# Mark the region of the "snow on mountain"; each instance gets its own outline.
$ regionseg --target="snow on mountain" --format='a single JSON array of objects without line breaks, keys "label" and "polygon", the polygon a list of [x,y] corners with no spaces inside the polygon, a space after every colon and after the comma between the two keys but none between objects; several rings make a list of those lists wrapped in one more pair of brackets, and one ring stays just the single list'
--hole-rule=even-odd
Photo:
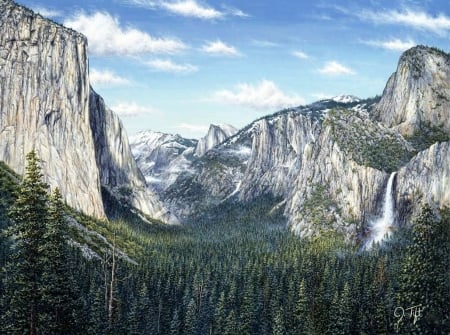
[{"label": "snow on mountain", "polygon": [[140,132],[130,137],[131,149],[138,165],[146,179],[147,183],[159,190],[164,189],[176,179],[179,173],[188,170],[191,163],[193,151],[197,144],[197,140],[184,138],[178,135],[167,134],[148,130]]},{"label": "snow on mountain", "polygon": [[227,124],[215,125],[211,124],[206,136],[200,139],[198,143],[195,151],[195,155],[199,157],[203,156],[204,154],[212,148],[221,143],[228,138],[236,134],[238,130],[232,126]]},{"label": "snow on mountain", "polygon": [[361,101],[362,100],[357,97],[352,95],[348,95],[342,94],[343,95],[339,95],[332,98],[330,100],[340,103],[352,103]]}]

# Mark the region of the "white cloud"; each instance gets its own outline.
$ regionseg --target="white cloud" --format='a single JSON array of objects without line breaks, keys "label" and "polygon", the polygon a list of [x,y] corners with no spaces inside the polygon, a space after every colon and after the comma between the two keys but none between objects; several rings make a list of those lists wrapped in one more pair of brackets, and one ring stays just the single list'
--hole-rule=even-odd
[{"label": "white cloud", "polygon": [[155,71],[174,73],[185,74],[193,73],[198,71],[198,67],[195,66],[190,64],[181,64],[175,63],[171,60],[167,59],[157,59],[146,62],[145,64]]},{"label": "white cloud", "polygon": [[179,52],[187,48],[185,44],[177,39],[169,38],[155,38],[147,33],[131,27],[122,27],[118,19],[105,12],[97,12],[91,15],[83,13],[79,13],[64,22],[65,25],[86,35],[88,39],[90,53],[97,55],[135,55],[149,53],[166,53],[171,54]]},{"label": "white cloud", "polygon": [[416,44],[413,40],[409,39],[410,40],[403,41],[399,39],[390,39],[392,40],[380,41],[381,40],[368,41],[362,42],[364,43],[372,46],[394,51],[404,51],[411,48],[415,46]]},{"label": "white cloud", "polygon": [[241,55],[239,51],[234,47],[226,44],[219,40],[215,40],[217,41],[211,41],[207,43],[202,47],[202,51],[206,52],[206,53],[219,55],[232,56],[239,56]]},{"label": "white cloud", "polygon": [[40,14],[44,17],[53,18],[57,17],[61,17],[65,14],[61,11],[52,9],[41,7],[32,7],[33,11]]},{"label": "white cloud", "polygon": [[235,16],[239,17],[244,18],[250,17],[250,15],[246,13],[239,9],[231,7],[225,6],[223,6],[225,14],[233,16]]},{"label": "white cloud", "polygon": [[189,17],[193,17],[206,20],[221,19],[225,14],[209,6],[201,5],[194,0],[182,0],[180,1],[172,2],[168,2],[164,1],[160,3],[160,6],[168,11],[181,16]]},{"label": "white cloud", "polygon": [[305,103],[304,99],[297,95],[293,94],[290,95],[283,93],[272,81],[264,80],[255,85],[246,83],[237,85],[236,89],[234,91],[230,90],[223,90],[219,91],[214,94],[216,100],[222,102],[241,106],[258,110],[268,110],[279,109],[301,105]]},{"label": "white cloud", "polygon": [[118,75],[109,70],[100,70],[92,69],[89,74],[90,78],[90,83],[95,86],[96,85],[126,85],[131,84],[129,80]]},{"label": "white cloud", "polygon": [[268,48],[277,47],[280,45],[276,43],[271,41],[263,40],[253,40],[252,43],[254,46],[261,47],[266,47]]},{"label": "white cloud", "polygon": [[248,17],[249,15],[239,9],[225,6],[223,6],[223,10],[219,10],[208,5],[204,2],[199,2],[196,0],[178,0],[174,1],[158,0],[123,0],[127,3],[153,10],[162,9],[176,15],[201,19],[204,20],[213,20],[222,19],[227,16]]},{"label": "white cloud", "polygon": [[298,58],[301,59],[307,59],[310,57],[307,54],[301,51],[294,51],[292,54],[293,56]]},{"label": "white cloud", "polygon": [[125,117],[135,117],[150,114],[155,114],[159,111],[152,107],[148,107],[139,105],[133,102],[121,102],[110,108],[120,116]]},{"label": "white cloud", "polygon": [[330,75],[352,75],[356,73],[351,69],[335,61],[330,61],[325,64],[323,68],[319,69],[319,72],[323,74]]},{"label": "white cloud", "polygon": [[205,133],[208,131],[209,127],[205,125],[197,125],[191,124],[183,123],[179,125],[174,127],[174,128],[184,130],[193,133]]},{"label": "white cloud", "polygon": [[382,12],[364,11],[358,14],[361,19],[371,21],[378,24],[397,24],[421,30],[431,31],[439,35],[444,35],[446,31],[450,31],[450,17],[443,14],[441,14],[434,16],[422,11],[416,11],[409,9],[402,11],[390,11]]}]

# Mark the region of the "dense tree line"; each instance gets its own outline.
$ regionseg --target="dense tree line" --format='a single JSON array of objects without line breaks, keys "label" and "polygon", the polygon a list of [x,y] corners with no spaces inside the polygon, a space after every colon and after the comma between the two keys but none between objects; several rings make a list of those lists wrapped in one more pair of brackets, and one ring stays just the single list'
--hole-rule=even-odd
[{"label": "dense tree line", "polygon": [[[234,209],[222,208],[223,215],[215,221],[199,219],[185,227],[143,226],[128,236],[141,245],[143,251],[133,262],[122,257],[116,249],[116,234],[111,235],[110,247],[96,258],[88,259],[77,249],[67,243],[65,215],[58,192],[48,195],[46,185],[42,183],[37,157],[30,155],[25,176],[17,193],[0,203],[0,220],[6,233],[1,236],[1,332],[7,334],[268,334],[449,334],[449,215],[445,211],[439,216],[427,205],[416,219],[411,230],[405,229],[381,248],[375,247],[369,251],[359,251],[357,247],[346,243],[341,236],[329,234],[310,240],[302,240],[290,234],[279,218],[260,220],[254,215],[265,206],[264,200],[243,214],[226,213]],[[0,175],[0,189],[8,189]],[[110,224],[118,230],[123,221]],[[416,307],[411,315],[409,307]],[[10,215],[3,215],[7,208]]]}]

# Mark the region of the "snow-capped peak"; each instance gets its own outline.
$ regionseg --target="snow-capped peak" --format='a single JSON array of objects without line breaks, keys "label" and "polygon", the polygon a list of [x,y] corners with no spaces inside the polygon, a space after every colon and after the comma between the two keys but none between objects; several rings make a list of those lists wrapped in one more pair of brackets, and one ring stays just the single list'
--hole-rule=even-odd
[{"label": "snow-capped peak", "polygon": [[350,103],[362,101],[357,97],[352,95],[348,95],[342,94],[343,95],[339,95],[332,98],[330,100],[340,103]]}]

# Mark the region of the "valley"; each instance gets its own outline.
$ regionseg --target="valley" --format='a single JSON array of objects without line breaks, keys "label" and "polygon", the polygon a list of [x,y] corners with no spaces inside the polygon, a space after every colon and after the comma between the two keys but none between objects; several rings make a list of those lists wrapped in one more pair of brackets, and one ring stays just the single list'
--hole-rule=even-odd
[{"label": "valley", "polygon": [[[12,1],[0,0],[0,307],[0,334],[227,334],[444,334],[449,332],[450,196],[450,54],[437,48],[417,45],[404,52],[380,96],[365,98],[341,95],[294,107],[288,107],[260,117],[239,129],[227,123],[210,125],[199,140],[149,129],[128,136],[121,119],[94,89],[88,59],[88,41],[85,36]],[[418,307],[419,313],[413,320],[396,312]]]}]

